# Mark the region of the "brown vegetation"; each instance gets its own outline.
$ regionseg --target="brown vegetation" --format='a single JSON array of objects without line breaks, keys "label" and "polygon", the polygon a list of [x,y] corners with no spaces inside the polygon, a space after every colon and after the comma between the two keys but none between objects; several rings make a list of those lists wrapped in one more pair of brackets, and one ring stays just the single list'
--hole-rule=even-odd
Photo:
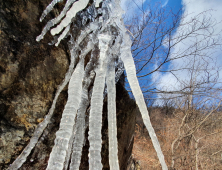
[{"label": "brown vegetation", "polygon": [[[216,107],[209,110],[205,110],[205,114],[201,109],[175,109],[171,108],[170,110],[162,107],[150,108],[150,117],[159,140],[169,169],[174,170],[193,170],[191,169],[200,170],[217,170],[222,169],[222,157],[221,159],[222,149],[221,145],[222,143],[222,117],[221,115],[222,111]],[[137,117],[137,121],[135,133],[135,137],[133,151],[133,158],[139,162],[142,170],[157,170],[162,169],[156,155],[156,153],[153,147],[147,131],[146,130],[142,122],[140,115],[138,113]]]}]

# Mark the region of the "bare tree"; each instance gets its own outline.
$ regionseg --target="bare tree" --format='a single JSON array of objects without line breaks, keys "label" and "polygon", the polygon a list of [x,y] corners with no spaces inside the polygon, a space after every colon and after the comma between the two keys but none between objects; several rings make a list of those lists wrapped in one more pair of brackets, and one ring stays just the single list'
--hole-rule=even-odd
[{"label": "bare tree", "polygon": [[[222,136],[222,128],[214,121],[221,118],[218,113],[221,105],[221,90],[219,85],[218,76],[218,72],[211,67],[208,66],[211,64],[206,61],[200,60],[204,58],[194,55],[186,65],[191,68],[187,70],[186,79],[181,78],[180,83],[182,91],[173,92],[170,99],[165,96],[167,102],[171,101],[171,104],[174,103],[175,110],[173,114],[178,119],[178,124],[174,124],[174,139],[171,144],[171,169],[177,169],[180,167],[191,169],[193,168],[197,170],[203,167],[209,167],[206,169],[212,169],[212,167],[218,167],[220,162],[216,150],[221,150],[220,146],[221,142],[217,139]],[[206,164],[203,165],[206,159],[212,159],[213,156],[215,158]]]},{"label": "bare tree", "polygon": [[[149,7],[146,9],[140,7],[141,15],[138,15],[127,21],[128,31],[131,33],[133,41],[132,46],[132,51],[137,69],[137,75],[142,85],[142,89],[145,97],[149,100],[155,99],[154,94],[178,94],[171,97],[187,95],[187,91],[194,91],[193,95],[199,95],[201,96],[206,95],[205,90],[209,84],[214,90],[218,90],[218,84],[222,82],[218,82],[218,73],[221,68],[217,68],[213,63],[208,63],[213,60],[213,54],[221,45],[221,37],[215,32],[214,28],[218,23],[209,15],[210,11],[205,11],[188,20],[189,14],[184,15],[182,9],[175,13],[171,10],[166,8],[161,8],[158,4],[153,8]],[[179,89],[160,89],[157,85],[158,81],[151,80],[154,73],[158,75],[163,74],[171,74],[182,87]],[[193,62],[197,65],[203,65],[198,71],[200,77],[202,71],[204,75],[204,80],[198,77],[198,81],[187,83],[184,78],[179,76],[181,72],[187,72],[187,75],[193,75],[190,71],[195,71]],[[175,61],[184,59],[186,61],[183,65],[175,67],[169,67],[169,64]],[[188,43],[184,47],[177,50],[177,47],[182,43]],[[191,37],[192,41],[187,42]],[[175,35],[175,31],[180,32]],[[213,64],[215,68],[212,68]]]},{"label": "bare tree", "polygon": [[[186,168],[199,169],[203,168],[210,169],[220,166],[221,141],[217,139],[222,135],[222,128],[219,124],[222,118],[218,109],[221,107],[221,96],[222,92],[221,85],[221,81],[218,76],[221,68],[217,66],[217,62],[213,56],[216,51],[221,47],[221,38],[214,28],[218,23],[209,15],[210,11],[205,11],[189,19],[189,14],[185,15],[181,9],[176,13],[166,8],[160,8],[156,7],[145,10],[141,8],[141,15],[133,17],[131,20],[127,21],[128,29],[132,36],[133,41],[132,50],[137,69],[137,76],[143,85],[143,93],[147,101],[147,105],[152,104],[157,97],[163,101],[162,104],[166,106],[170,105],[176,108],[173,113],[178,123],[172,126],[173,139],[170,144],[171,146],[170,156],[172,169]],[[163,74],[168,74],[176,80],[177,88],[159,88],[158,83],[158,79],[152,79],[153,73],[158,75]],[[184,60],[183,64],[169,67],[169,64],[178,60]],[[181,43],[186,44],[181,48],[177,48]]]}]

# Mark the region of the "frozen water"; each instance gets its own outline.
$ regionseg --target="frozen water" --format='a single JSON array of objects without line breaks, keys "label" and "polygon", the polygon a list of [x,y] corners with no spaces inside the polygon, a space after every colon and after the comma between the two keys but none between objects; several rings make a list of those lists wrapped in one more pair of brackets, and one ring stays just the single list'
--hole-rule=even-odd
[{"label": "frozen water", "polygon": [[[92,73],[88,75],[90,76],[85,77],[82,96],[81,99],[80,107],[79,107],[77,116],[76,125],[76,131],[75,138],[73,144],[73,149],[71,161],[70,165],[70,169],[74,170],[78,170],[80,165],[82,153],[82,148],[84,143],[85,137],[85,116],[86,110],[89,104],[88,91],[89,86],[91,83],[95,75],[94,72],[90,72]],[[85,70],[85,74],[86,72],[88,70]],[[88,64],[90,64],[89,62]]]},{"label": "frozen water", "polygon": [[[59,16],[47,22],[46,26],[43,29],[40,35],[38,37],[37,35],[36,41],[39,41],[44,38],[44,36],[51,28],[52,27],[60,22],[62,18],[66,15],[66,13],[71,5],[73,4],[71,3],[73,3],[77,0],[68,0],[66,3],[66,4]],[[43,19],[45,16],[46,15],[53,9],[49,8],[48,10],[46,8],[46,10],[49,11],[44,14],[43,12],[44,16],[44,17],[42,16]],[[41,19],[40,20],[41,22]]]},{"label": "frozen water", "polygon": [[107,85],[108,107],[108,127],[109,145],[109,161],[110,169],[113,170],[119,170],[118,155],[117,133],[116,116],[116,95],[115,76],[115,58],[111,56],[110,57],[107,71],[106,80]]},{"label": "frozen water", "polygon": [[[108,123],[109,145],[109,162],[111,170],[119,170],[118,157],[116,117],[116,93],[115,84],[119,79],[123,72],[125,67],[128,80],[137,104],[141,112],[144,123],[147,128],[163,169],[168,170],[156,135],[151,123],[141,89],[137,80],[135,66],[131,52],[131,41],[123,22],[122,18],[123,10],[121,9],[119,0],[94,0],[94,4],[90,4],[88,0],[67,0],[65,6],[59,16],[49,21],[44,28],[41,34],[35,39],[39,42],[50,29],[52,34],[57,36],[53,42],[57,40],[56,47],[68,34],[71,37],[69,42],[71,57],[71,61],[69,69],[64,80],[58,88],[51,108],[48,115],[41,124],[37,128],[30,142],[19,157],[15,161],[9,169],[18,169],[23,164],[33,148],[36,144],[43,131],[49,122],[55,108],[55,105],[60,93],[69,80],[68,95],[68,99],[64,110],[62,116],[60,127],[56,134],[55,144],[50,155],[47,170],[58,170],[70,168],[71,169],[78,169],[80,164],[83,144],[85,139],[84,137],[85,127],[85,113],[91,97],[91,105],[89,119],[89,140],[90,144],[89,153],[89,170],[102,170],[101,157],[101,149],[102,141],[101,137],[102,115],[103,101],[105,81],[107,85],[108,105]],[[73,19],[79,11],[83,11],[79,15],[83,19],[78,26],[84,27],[77,39],[71,34],[75,31],[73,25]],[[54,5],[63,0],[53,0],[43,13],[40,19],[41,22],[47,14],[53,9]],[[78,59],[78,65],[73,73],[74,64]],[[90,86],[92,83],[95,76],[92,90]],[[90,57],[90,60],[84,58],[86,56]],[[51,29],[55,24],[58,27]],[[101,2],[103,7],[98,7]],[[87,42],[87,47],[85,48],[85,42]],[[83,66],[88,62],[85,68]],[[76,124],[75,119],[77,113]]]},{"label": "frozen water", "polygon": [[107,63],[107,54],[106,54],[108,47],[109,42],[111,37],[107,35],[99,35],[99,43],[100,55],[98,68],[96,70],[96,77],[94,83],[93,91],[91,101],[91,107],[89,121],[89,138],[88,138],[90,143],[89,154],[89,169],[92,170],[100,170],[102,169],[101,156],[101,149],[102,143],[101,134],[102,118],[103,98],[103,94],[105,83],[105,79]]},{"label": "frozen water", "polygon": [[42,22],[42,21],[45,17],[53,8],[57,3],[62,1],[64,0],[53,0],[47,7],[43,12],[41,17],[40,18],[40,22]]},{"label": "frozen water", "polygon": [[60,36],[59,35],[58,42],[54,45],[57,46],[58,46],[60,42],[68,33],[70,29],[70,25],[68,25]]},{"label": "frozen water", "polygon": [[67,11],[66,16],[57,27],[51,30],[51,34],[53,35],[57,34],[61,32],[63,28],[67,26],[71,23],[73,17],[74,18],[76,14],[76,13],[84,9],[87,5],[89,1],[90,0],[78,0],[80,1],[76,1],[72,6],[68,12]]},{"label": "frozen water", "polygon": [[59,130],[56,133],[55,145],[54,146],[51,153],[50,154],[49,162],[48,163],[47,170],[51,170],[58,169],[62,170],[63,168],[69,141],[73,132],[73,129],[76,113],[79,106],[82,90],[82,85],[78,82],[82,82],[84,69],[84,62],[83,57],[78,64],[74,72],[73,73],[69,83],[68,92],[68,99],[63,112]]}]

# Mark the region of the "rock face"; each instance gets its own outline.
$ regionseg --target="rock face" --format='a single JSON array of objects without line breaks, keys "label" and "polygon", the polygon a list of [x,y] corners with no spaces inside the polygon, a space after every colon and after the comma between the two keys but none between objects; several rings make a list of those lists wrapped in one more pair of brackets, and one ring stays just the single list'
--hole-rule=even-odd
[{"label": "rock face", "polygon": [[[65,41],[60,43],[59,47],[55,47],[47,44],[53,39],[48,33],[41,43],[35,41],[36,37],[41,33],[42,28],[49,19],[55,17],[58,11],[54,10],[43,23],[39,22],[40,15],[45,8],[52,0],[16,0],[9,0],[5,1],[0,1],[0,92],[0,169],[6,169],[14,160],[28,143],[37,124],[42,121],[44,117],[47,113],[51,105],[57,86],[62,82],[69,65],[69,51]],[[119,160],[121,169],[125,169],[132,150],[134,128],[135,124],[136,104],[129,97],[122,85],[118,83],[117,88],[117,111]],[[67,88],[61,93],[57,103],[54,115],[51,122],[45,131],[36,147],[28,158],[25,164],[20,169],[35,170],[46,169],[47,162],[55,139],[55,133],[58,129],[62,111],[67,99]],[[104,169],[109,169],[108,154],[108,129],[106,101],[105,100],[104,107],[103,127],[102,131],[103,141],[102,153]],[[89,145],[86,139],[81,165],[81,169],[88,169],[88,150]],[[56,6],[59,10],[62,4]],[[86,130],[86,137],[88,136]]]}]

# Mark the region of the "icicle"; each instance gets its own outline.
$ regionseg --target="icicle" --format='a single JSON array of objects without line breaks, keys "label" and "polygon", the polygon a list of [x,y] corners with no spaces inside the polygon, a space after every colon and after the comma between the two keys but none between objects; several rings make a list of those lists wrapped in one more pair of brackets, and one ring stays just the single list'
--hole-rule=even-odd
[{"label": "icicle", "polygon": [[[86,103],[88,103],[90,99],[90,97],[88,97],[88,88],[92,81],[95,75],[94,71],[90,71],[93,69],[93,63],[95,59],[94,51],[92,51],[90,60],[87,64],[85,69],[84,78],[84,84],[83,93],[81,99],[80,109],[78,109],[78,113],[76,122],[76,134],[77,134],[74,140],[71,144],[73,143],[73,150],[70,167],[72,168],[70,169],[78,169],[80,165],[83,143],[84,145],[85,135],[84,137],[86,127],[85,124],[85,117],[86,109],[88,105]],[[77,135],[80,134],[80,136]],[[84,116],[84,120],[83,118]],[[85,103],[85,106],[84,104]]]},{"label": "icicle", "polygon": [[118,63],[116,67],[117,67],[116,75],[115,76],[115,82],[116,84],[119,80],[125,69],[124,68],[123,62],[122,61],[120,57],[118,60]]},{"label": "icicle", "polygon": [[60,42],[68,33],[70,29],[70,25],[69,24],[60,36],[59,35],[58,42],[54,45],[57,46],[58,46]]},{"label": "icicle", "polygon": [[98,57],[96,52],[96,48],[94,48],[91,53],[90,61],[87,63],[85,70],[84,77],[89,77],[91,73],[90,72],[92,69],[93,71],[95,60],[96,62],[96,58]]},{"label": "icicle", "polygon": [[[76,133],[72,133],[72,135],[70,139],[68,148],[67,153],[66,160],[65,158],[64,169],[62,170],[66,170],[68,168],[70,160],[71,153],[73,142],[75,138],[76,134],[83,133],[83,135],[85,131],[81,132],[78,132],[79,121],[78,119],[80,112],[79,114],[80,109],[82,113],[83,112],[84,108],[82,107],[85,107],[85,111],[88,106],[88,103],[87,105],[86,100],[83,101],[83,99],[85,99],[86,89],[87,91],[89,86],[89,83],[90,85],[92,80],[94,76],[92,75],[95,73],[92,73],[90,77],[89,73],[88,74],[89,70],[87,69],[89,64],[89,62],[86,67],[84,74],[84,78],[83,83],[84,84],[81,96],[81,101],[79,106],[80,106],[78,110],[77,118],[75,126],[73,128],[73,132],[75,132]],[[85,58],[85,57],[88,52],[92,50],[93,46],[92,42],[90,41],[87,46],[85,50],[83,52],[82,50],[81,58]],[[88,99],[88,91],[87,92],[87,101]],[[82,140],[82,144],[84,139],[83,137],[83,139],[79,139]],[[80,142],[79,144],[81,146],[82,146]],[[84,125],[85,123],[83,123],[83,127]],[[80,158],[81,160],[81,156],[80,154]],[[85,112],[83,113],[84,115],[85,113]],[[91,76],[93,76],[92,78]],[[85,120],[83,121],[85,122]],[[84,95],[84,98],[83,97]]]},{"label": "icicle", "polygon": [[59,33],[60,31],[61,33],[61,30],[71,23],[73,17],[74,18],[76,14],[76,13],[84,9],[88,4],[89,0],[81,0],[77,1],[74,3],[70,9],[66,14],[66,16],[57,27],[51,30],[51,34],[54,35]]},{"label": "icicle", "polygon": [[117,70],[115,76],[115,82],[116,84],[119,80],[121,75],[123,74],[124,70],[124,66],[122,61],[120,57],[118,57],[120,54],[120,48],[122,39],[121,36],[117,36],[116,40],[115,38],[115,43],[113,47],[112,47],[110,51],[113,53],[111,54],[118,58],[118,61],[116,66],[115,67]]},{"label": "icicle", "polygon": [[134,62],[132,57],[131,50],[131,41],[123,22],[122,18],[123,11],[120,6],[120,1],[118,0],[113,0],[114,4],[111,6],[109,6],[109,10],[112,15],[111,16],[111,22],[115,23],[119,28],[120,34],[123,38],[123,42],[120,51],[122,61],[123,61],[129,83],[135,98],[143,119],[143,121],[148,131],[160,162],[163,170],[167,170],[168,169],[164,159],[164,156],[160,147],[157,137],[153,128],[151,124],[149,116],[142,92],[139,85],[136,75],[136,71]]},{"label": "icicle", "polygon": [[[81,41],[86,37],[87,37],[90,32],[95,32],[100,29],[98,28],[100,27],[98,22],[93,22],[95,23],[92,23],[83,30],[82,30],[80,35],[79,38],[79,39],[76,43],[76,44],[80,44]],[[93,42],[93,39],[92,40]]]},{"label": "icicle", "polygon": [[85,59],[81,58],[74,72],[73,73],[69,83],[68,90],[68,99],[63,112],[59,130],[56,133],[55,145],[54,146],[50,154],[50,157],[48,163],[47,170],[62,170],[63,168],[69,141],[71,136],[73,132],[73,126],[75,122],[75,118],[78,107],[79,106],[82,89],[82,84],[79,82],[82,82],[84,70],[84,60]]},{"label": "icicle", "polygon": [[155,132],[151,124],[150,119],[145,102],[143,96],[142,92],[139,85],[136,75],[136,71],[134,62],[132,57],[131,50],[131,41],[129,36],[126,32],[124,35],[122,48],[121,49],[121,58],[124,64],[125,70],[126,70],[127,78],[128,80],[137,104],[141,113],[143,120],[144,123],[148,131],[152,141],[154,147],[156,151],[163,170],[167,170],[168,169],[164,159],[164,155],[163,154]]},{"label": "icicle", "polygon": [[79,107],[76,123],[76,131],[75,138],[73,144],[73,149],[71,161],[70,165],[70,169],[74,170],[78,170],[81,160],[82,151],[83,143],[85,136],[84,130],[85,120],[85,112],[87,108],[89,103],[88,98],[88,89],[84,89],[83,92],[81,99],[80,108]]},{"label": "icicle", "polygon": [[70,165],[70,169],[74,170],[78,170],[80,165],[82,153],[82,150],[85,137],[85,116],[86,110],[89,104],[88,93],[88,89],[95,75],[94,71],[93,73],[92,71],[89,78],[88,76],[85,80],[85,84],[83,88],[83,91],[81,99],[80,108],[79,107],[76,123],[76,132],[75,139],[73,143],[73,151]]},{"label": "icicle", "polygon": [[[44,38],[44,36],[50,29],[50,28],[59,23],[62,18],[66,15],[66,13],[71,5],[77,0],[68,0],[66,3],[66,4],[59,16],[47,22],[46,26],[43,29],[40,35],[38,37],[37,35],[36,41],[39,41]],[[44,11],[41,18],[40,17],[40,21],[45,17],[44,15],[49,13],[46,13],[44,14],[45,11]],[[53,0],[52,4],[54,2]],[[50,9],[52,10],[51,7]],[[52,7],[53,9],[53,6]]]},{"label": "icicle", "polygon": [[103,99],[103,95],[105,80],[107,61],[107,57],[106,52],[108,48],[108,44],[110,40],[111,37],[107,35],[99,35],[99,44],[100,52],[99,65],[96,71],[96,77],[94,83],[93,91],[91,101],[91,107],[89,121],[89,140],[90,144],[89,153],[89,169],[92,170],[100,170],[102,169],[101,158],[101,148],[102,142],[101,135],[102,117]]},{"label": "icicle", "polygon": [[40,18],[40,22],[42,22],[42,21],[45,17],[53,8],[57,3],[62,1],[64,0],[53,0],[46,8],[43,12],[41,17]]},{"label": "icicle", "polygon": [[115,76],[115,63],[114,58],[111,58],[109,61],[106,78],[108,102],[108,127],[109,145],[109,160],[110,170],[119,170],[118,155],[118,148],[117,135],[116,116],[116,95]]},{"label": "icicle", "polygon": [[[113,37],[115,39],[115,44],[113,45],[109,51],[110,53],[110,57],[113,56],[115,56],[112,58],[118,58],[118,61],[116,65],[115,64],[115,69],[117,69],[115,76],[115,84],[119,81],[120,77],[123,73],[124,72],[124,68],[123,63],[120,57],[118,57],[120,53],[120,48],[121,36],[117,36],[116,39],[115,38],[115,36]],[[105,86],[104,95],[104,99],[107,94],[107,86]]]},{"label": "icicle", "polygon": [[76,57],[72,51],[71,53],[71,62],[69,66],[69,68],[62,83],[59,85],[54,98],[53,101],[52,105],[47,115],[46,115],[44,120],[40,123],[39,124],[35,130],[32,137],[31,138],[29,143],[18,157],[8,169],[9,170],[15,170],[21,167],[22,165],[26,160],[32,150],[35,146],[38,141],[44,130],[47,126],[53,114],[56,104],[58,98],[61,92],[67,84],[71,77],[74,67],[76,59]]}]

